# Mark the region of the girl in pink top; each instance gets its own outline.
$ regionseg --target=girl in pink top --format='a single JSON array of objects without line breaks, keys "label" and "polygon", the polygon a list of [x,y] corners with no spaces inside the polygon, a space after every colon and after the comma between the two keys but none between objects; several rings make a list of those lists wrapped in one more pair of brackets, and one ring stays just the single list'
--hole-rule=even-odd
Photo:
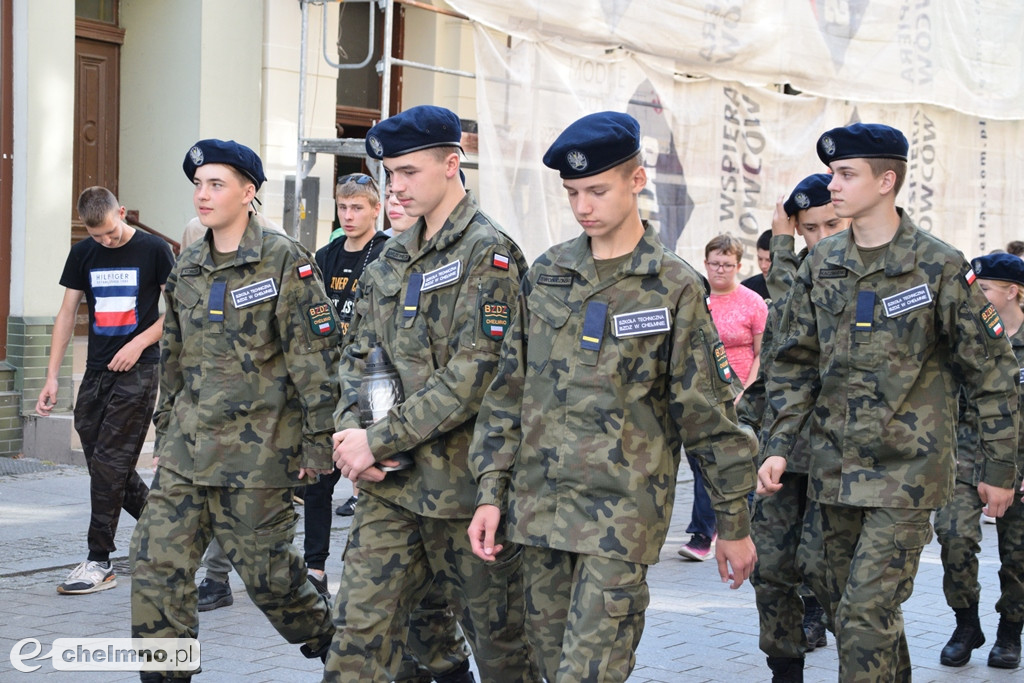
[{"label": "girl in pink top", "polygon": [[737,239],[728,235],[720,235],[710,240],[705,249],[705,265],[711,289],[711,310],[713,320],[725,349],[729,363],[745,388],[757,377],[761,344],[767,316],[767,307],[763,299],[756,293],[739,283],[738,270],[743,251],[742,243]]},{"label": "girl in pink top", "polygon": [[[755,292],[741,285],[737,276],[743,248],[739,239],[726,235],[720,235],[710,240],[705,249],[705,266],[711,290],[711,311],[713,320],[724,346],[729,363],[744,387],[755,380],[758,372],[761,343],[767,316],[767,307],[763,299]],[[701,561],[715,557],[716,520],[700,469],[688,453],[687,459],[694,474],[694,498],[690,523],[686,532],[691,534],[691,540],[679,549],[679,554],[687,559]]]}]

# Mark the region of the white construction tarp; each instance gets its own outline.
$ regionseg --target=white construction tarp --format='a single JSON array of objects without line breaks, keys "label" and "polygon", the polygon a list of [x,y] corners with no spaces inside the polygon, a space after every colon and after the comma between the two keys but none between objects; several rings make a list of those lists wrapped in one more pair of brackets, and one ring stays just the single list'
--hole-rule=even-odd
[{"label": "white construction tarp", "polygon": [[[542,4],[533,0],[507,4],[483,0],[453,0],[449,3],[478,22],[476,41],[480,151],[479,191],[484,209],[505,225],[532,259],[550,245],[579,234],[557,174],[541,165],[542,154],[562,129],[581,115],[602,110],[627,111],[640,120],[650,183],[640,202],[644,217],[657,224],[663,241],[700,268],[704,244],[722,231],[742,237],[748,246],[744,274],[754,271],[753,245],[759,233],[768,228],[775,201],[806,175],[825,170],[814,152],[815,141],[824,130],[856,121],[883,122],[903,130],[910,142],[909,176],[898,200],[920,225],[959,247],[969,257],[1005,246],[1008,240],[1024,237],[1013,218],[1022,215],[1020,151],[1024,128],[1019,120],[923,103],[941,96],[967,98],[965,87],[983,88],[1009,62],[1020,59],[1020,49],[993,64],[983,79],[972,72],[973,60],[956,60],[937,47],[933,66],[942,63],[943,87],[918,85],[936,97],[897,101],[899,72],[874,70],[899,37],[880,38],[871,30],[900,3],[778,1],[746,3],[729,18],[744,38],[736,45],[737,57],[704,76],[679,59],[700,54],[701,26],[725,26],[707,19],[716,2],[615,0]],[[795,75],[768,77],[771,68],[781,69],[790,48],[799,78],[814,78],[823,91],[850,85],[874,96],[788,94],[756,83],[761,79],[811,89]],[[817,15],[840,10],[858,18],[858,30],[849,38],[842,67],[837,69],[825,37],[838,31],[820,23]],[[1012,89],[1006,82],[990,98],[972,100],[976,112],[999,103],[1021,105],[1019,63]],[[1004,25],[1020,26],[1024,3],[962,1],[948,6],[1007,10]],[[983,18],[972,13],[973,22],[961,21],[963,31],[974,31]],[[788,14],[781,20],[766,20],[769,5]],[[874,35],[872,51],[860,45],[860,35]],[[839,74],[854,69],[853,54],[866,55],[853,74]],[[488,25],[514,37],[510,42],[483,27]],[[941,25],[952,34],[955,21],[945,16]],[[927,0],[906,5],[917,13]],[[956,83],[947,80],[948,73],[964,76]],[[818,22],[808,28],[806,15]]]}]

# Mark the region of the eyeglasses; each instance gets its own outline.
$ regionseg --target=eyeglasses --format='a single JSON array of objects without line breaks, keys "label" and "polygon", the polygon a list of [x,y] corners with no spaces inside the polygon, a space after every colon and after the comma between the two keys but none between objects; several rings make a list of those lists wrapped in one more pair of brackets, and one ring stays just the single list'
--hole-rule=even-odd
[{"label": "eyeglasses", "polygon": [[713,269],[717,271],[730,271],[738,267],[738,263],[730,263],[712,262],[704,261],[709,269]]},{"label": "eyeglasses", "polygon": [[375,180],[369,175],[361,173],[353,173],[342,177],[338,181],[338,185],[343,185],[352,182],[361,185],[372,185],[375,190],[377,186]]}]

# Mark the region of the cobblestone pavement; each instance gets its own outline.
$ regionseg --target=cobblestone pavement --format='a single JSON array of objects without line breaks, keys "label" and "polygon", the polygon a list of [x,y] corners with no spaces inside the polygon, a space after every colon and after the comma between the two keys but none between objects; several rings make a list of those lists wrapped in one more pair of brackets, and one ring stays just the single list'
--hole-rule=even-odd
[{"label": "cobblestone pavement", "polygon": [[[14,671],[10,659],[11,647],[24,638],[36,638],[46,653],[56,637],[128,637],[130,580],[126,557],[134,520],[124,515],[118,532],[115,559],[118,587],[86,596],[61,596],[54,589],[84,556],[88,508],[88,477],[83,468],[0,458],[0,681],[110,682],[139,680],[136,673],[72,673],[56,671],[47,660],[33,674]],[[734,592],[718,580],[716,563],[683,562],[675,551],[685,540],[691,497],[691,483],[681,483],[670,536],[658,564],[650,569],[651,604],[631,683],[675,683],[681,681],[770,681],[763,657],[757,646],[757,615],[749,583]],[[203,674],[195,678],[209,683],[319,681],[319,663],[304,659],[296,647],[283,641],[249,600],[237,575],[231,574],[235,605],[199,615]],[[985,665],[988,649],[994,639],[998,618],[992,607],[998,597],[997,558],[994,527],[986,526],[982,554],[982,623],[989,642],[976,652],[971,663],[958,670],[938,664],[939,653],[953,629],[955,621],[942,596],[938,545],[933,542],[924,552],[914,594],[904,609],[916,681],[1020,681],[1022,672],[991,669]],[[828,646],[807,655],[806,681],[834,681],[837,677],[836,651],[830,635]],[[332,594],[338,588],[340,556],[351,519],[334,516],[328,574]],[[335,505],[345,500],[350,492],[344,480],[336,490]],[[148,477],[152,473],[145,467],[139,471]]]}]

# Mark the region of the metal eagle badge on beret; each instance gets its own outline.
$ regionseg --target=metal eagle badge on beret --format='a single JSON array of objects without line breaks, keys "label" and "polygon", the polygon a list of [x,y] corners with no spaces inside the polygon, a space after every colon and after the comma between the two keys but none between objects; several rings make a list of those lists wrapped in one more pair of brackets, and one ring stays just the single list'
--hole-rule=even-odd
[{"label": "metal eagle badge on beret", "polygon": [[197,146],[194,146],[190,149],[189,154],[190,158],[194,165],[199,166],[203,164],[204,160],[204,156],[203,152],[201,148]]},{"label": "metal eagle badge on beret", "polygon": [[805,193],[801,192],[795,195],[794,200],[798,207],[802,209],[807,209],[810,205],[810,199]]},{"label": "metal eagle badge on beret", "polygon": [[831,156],[835,154],[836,150],[835,142],[831,137],[826,135],[827,136],[822,137],[821,142],[823,150],[825,151],[827,155]]},{"label": "metal eagle badge on beret", "polygon": [[379,139],[375,136],[370,136],[368,139],[368,143],[376,155],[383,156],[384,149],[382,144]]},{"label": "metal eagle badge on beret", "polygon": [[330,335],[336,331],[337,325],[333,315],[331,305],[326,302],[310,305],[307,309],[307,313],[311,330],[315,335],[325,337]]},{"label": "metal eagle badge on beret", "polygon": [[491,339],[499,340],[503,339],[510,323],[510,309],[508,305],[500,302],[492,301],[484,303],[481,308],[481,327],[484,334]]},{"label": "metal eagle badge on beret", "polygon": [[579,150],[571,150],[566,155],[566,161],[570,166],[572,168],[577,171],[581,171],[587,168],[589,162],[585,154]]}]

